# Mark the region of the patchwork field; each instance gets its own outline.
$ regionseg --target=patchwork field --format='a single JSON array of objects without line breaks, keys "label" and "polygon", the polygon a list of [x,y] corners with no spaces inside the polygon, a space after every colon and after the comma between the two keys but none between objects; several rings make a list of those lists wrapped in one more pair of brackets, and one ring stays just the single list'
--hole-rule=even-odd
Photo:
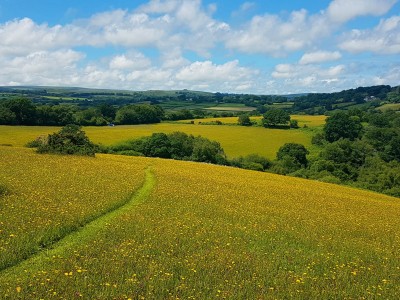
[{"label": "patchwork field", "polygon": [[[275,158],[276,153],[283,144],[291,142],[303,144],[312,150],[311,143],[311,133],[307,131],[297,130],[268,129],[259,127],[226,126],[168,123],[159,123],[161,124],[141,125],[132,125],[109,127],[84,127],[83,129],[93,142],[108,145],[114,144],[121,141],[150,135],[155,132],[171,133],[176,131],[180,131],[197,136],[199,135],[220,142],[226,153],[230,158],[255,153],[265,156],[271,159]],[[0,145],[5,145],[22,146],[40,136],[55,132],[60,129],[56,127],[49,127],[35,126],[31,127],[17,126],[0,126]]]},{"label": "patchwork field", "polygon": [[[264,173],[213,165],[169,160],[101,155],[92,158],[39,155],[28,149],[12,147],[0,147],[0,183],[7,187],[8,193],[0,196],[0,238],[2,265],[0,273],[0,294],[3,299],[214,299],[398,299],[400,278],[400,203],[397,199],[374,193],[339,186]],[[45,234],[47,243],[41,243]]]},{"label": "patchwork field", "polygon": [[[327,117],[323,115],[291,115],[291,119],[297,120],[300,128],[306,125],[309,127],[318,127],[324,125]],[[238,124],[238,117],[225,117],[221,118],[211,118],[195,119],[193,120],[195,124],[200,124],[214,122],[219,121],[223,124],[233,125]],[[261,116],[256,116],[254,117],[250,117],[251,121],[258,123],[260,123],[262,118]],[[184,120],[176,122],[180,123],[185,124],[190,124],[192,120]]]}]

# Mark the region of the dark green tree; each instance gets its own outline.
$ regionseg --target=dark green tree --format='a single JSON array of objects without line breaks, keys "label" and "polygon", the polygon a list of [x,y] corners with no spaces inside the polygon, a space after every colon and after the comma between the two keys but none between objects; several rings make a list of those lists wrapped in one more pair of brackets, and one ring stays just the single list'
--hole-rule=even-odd
[{"label": "dark green tree", "polygon": [[363,128],[359,117],[355,116],[350,116],[344,112],[338,112],[331,116],[332,117],[327,118],[326,123],[324,127],[324,131],[325,137],[327,141],[332,142],[336,141],[342,138],[347,139],[353,140],[361,136],[361,133]]},{"label": "dark green tree", "polygon": [[118,124],[142,124],[155,123],[159,123],[163,117],[164,113],[161,107],[145,104],[138,105],[129,105],[122,107],[118,110],[116,114],[115,121]]},{"label": "dark green tree", "polygon": [[113,106],[109,104],[105,103],[101,103],[97,108],[101,114],[108,122],[112,122],[115,118],[117,109]]},{"label": "dark green tree", "polygon": [[33,125],[35,124],[36,114],[36,108],[32,101],[26,98],[15,98],[17,99],[7,100],[4,104],[4,106],[15,115],[15,121],[17,125]]},{"label": "dark green tree", "polygon": [[359,169],[365,162],[367,158],[373,154],[373,148],[369,144],[364,141],[357,140],[355,141],[351,141],[347,139],[343,139],[326,145],[325,149],[320,153],[320,158],[332,162],[334,166],[333,174],[337,177],[344,181],[352,180],[356,180],[358,176]]},{"label": "dark green tree", "polygon": [[303,146],[305,145],[294,143],[287,143],[280,147],[277,153],[277,157],[278,161],[283,159],[284,161],[285,157],[289,157],[293,159],[295,163],[299,164],[299,166],[304,167],[306,167],[308,163],[307,156],[310,152]]},{"label": "dark green tree", "polygon": [[1,106],[0,104],[0,125],[13,125],[17,123],[17,121],[15,113],[8,108],[9,107]]},{"label": "dark green tree", "polygon": [[152,157],[171,158],[171,144],[167,134],[163,133],[153,133],[151,137],[147,139],[147,140],[144,145],[143,150],[143,154],[146,156]]},{"label": "dark green tree", "polygon": [[252,124],[250,118],[247,114],[241,114],[240,116],[239,114],[238,120],[238,124],[242,126],[251,126]]},{"label": "dark green tree", "polygon": [[279,109],[271,109],[266,112],[263,116],[262,122],[265,127],[275,127],[279,125],[280,126],[287,126],[290,121],[290,117],[289,113],[283,110]]},{"label": "dark green tree", "polygon": [[211,141],[205,138],[199,136],[195,139],[193,147],[193,152],[191,156],[191,160],[199,162],[206,162],[216,164],[226,164],[226,156],[222,148],[219,143],[215,141]]}]

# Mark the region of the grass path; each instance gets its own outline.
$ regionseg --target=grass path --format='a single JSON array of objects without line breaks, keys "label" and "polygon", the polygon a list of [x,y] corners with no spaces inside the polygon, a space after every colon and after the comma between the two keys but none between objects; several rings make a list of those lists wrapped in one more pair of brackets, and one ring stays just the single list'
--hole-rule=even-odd
[{"label": "grass path", "polygon": [[42,259],[47,260],[56,255],[64,253],[75,246],[93,238],[98,233],[102,231],[102,229],[110,225],[115,218],[124,213],[130,210],[137,205],[145,201],[149,196],[155,185],[155,179],[150,165],[145,172],[145,180],[142,186],[127,202],[111,211],[106,212],[102,215],[63,237],[50,245],[33,254],[29,257],[21,261],[16,262],[15,264],[4,269],[0,270],[0,274],[3,276],[8,273],[15,272],[15,268],[22,270],[27,268],[28,266],[32,267],[32,264],[39,263]]}]

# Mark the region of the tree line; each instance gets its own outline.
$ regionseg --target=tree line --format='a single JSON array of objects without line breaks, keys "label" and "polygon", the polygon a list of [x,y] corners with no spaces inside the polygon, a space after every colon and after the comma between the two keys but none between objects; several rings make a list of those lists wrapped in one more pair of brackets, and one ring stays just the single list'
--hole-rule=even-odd
[{"label": "tree line", "polygon": [[0,102],[0,125],[34,125],[57,126],[64,126],[68,124],[73,124],[85,126],[91,125],[96,126],[103,126],[111,123],[120,124],[136,124],[159,123],[164,117],[164,111],[160,106],[146,104],[126,105],[117,107],[104,103],[97,106],[81,109],[74,105],[63,104],[57,105],[36,105],[30,100],[26,98],[15,98]]},{"label": "tree line", "polygon": [[278,163],[273,171],[277,173],[324,181],[333,183],[350,185],[355,187],[367,189],[395,196],[400,197],[400,114],[393,112],[381,112],[377,111],[365,112],[358,110],[354,110],[346,112],[337,112],[327,119],[323,132],[315,135],[312,140],[313,145],[321,148],[318,156],[302,162],[294,155],[289,153],[286,157],[278,157]]}]

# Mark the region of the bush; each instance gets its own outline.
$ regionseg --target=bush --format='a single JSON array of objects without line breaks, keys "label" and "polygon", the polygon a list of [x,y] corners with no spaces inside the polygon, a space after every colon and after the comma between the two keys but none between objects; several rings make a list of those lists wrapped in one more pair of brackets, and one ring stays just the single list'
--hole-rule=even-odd
[{"label": "bush", "polygon": [[253,170],[264,171],[268,169],[272,166],[272,162],[266,158],[257,154],[250,154],[248,155],[243,157],[241,156],[230,161],[230,165],[241,168]]},{"label": "bush", "polygon": [[81,130],[80,126],[71,124],[65,126],[57,133],[50,134],[45,142],[40,143],[37,149],[37,153],[52,153],[73,155],[94,156],[97,148],[89,139],[86,135],[84,131]]},{"label": "bush", "polygon": [[37,148],[47,143],[47,137],[45,136],[40,136],[35,139],[35,140],[28,142],[25,146],[29,148]]},{"label": "bush", "polygon": [[298,121],[299,120],[292,119],[294,120],[290,120],[290,128],[298,129],[299,128]]},{"label": "bush", "polygon": [[127,155],[142,155],[148,157],[153,157],[170,158],[180,160],[187,160],[212,163],[217,164],[226,164],[226,157],[224,151],[218,142],[212,141],[209,140],[200,136],[196,137],[180,132],[175,132],[170,134],[160,133],[154,133],[150,136],[141,138],[135,140],[131,140],[119,143],[113,146],[108,147],[108,151],[103,152]]}]

